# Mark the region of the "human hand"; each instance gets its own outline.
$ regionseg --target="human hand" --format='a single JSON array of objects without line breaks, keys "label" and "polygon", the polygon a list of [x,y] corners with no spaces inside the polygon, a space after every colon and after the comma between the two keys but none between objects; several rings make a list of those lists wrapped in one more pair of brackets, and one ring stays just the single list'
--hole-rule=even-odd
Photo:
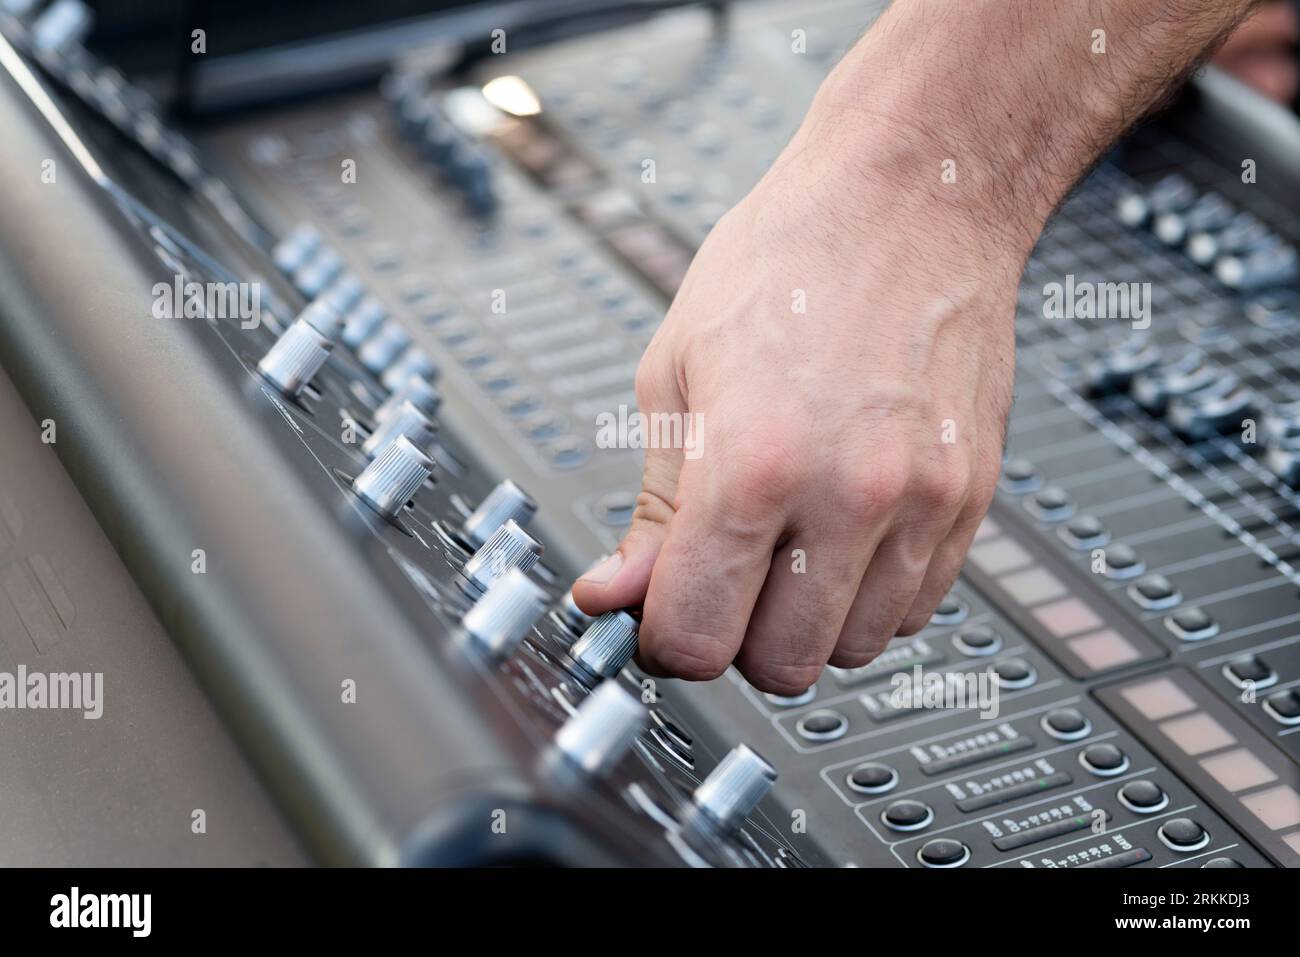
[{"label": "human hand", "polygon": [[647,672],[711,679],[733,662],[758,689],[791,695],[811,686],[827,662],[848,668],[868,663],[895,634],[920,630],[953,581],[996,486],[1012,389],[1015,294],[1026,250],[987,231],[965,231],[935,203],[886,197],[846,199],[841,176],[807,156],[781,162],[754,192],[719,223],[698,254],[672,307],[640,363],[636,393],[641,412],[685,413],[699,422],[699,449],[649,449],[633,525],[614,558],[575,584],[575,599],[588,613],[643,604],[639,661]]},{"label": "human hand", "polygon": [[1285,0],[1275,0],[1264,5],[1231,36],[1212,58],[1214,63],[1266,96],[1281,103],[1288,103],[1294,100],[1300,87],[1300,70],[1297,66],[1296,45],[1300,27],[1295,7]]}]

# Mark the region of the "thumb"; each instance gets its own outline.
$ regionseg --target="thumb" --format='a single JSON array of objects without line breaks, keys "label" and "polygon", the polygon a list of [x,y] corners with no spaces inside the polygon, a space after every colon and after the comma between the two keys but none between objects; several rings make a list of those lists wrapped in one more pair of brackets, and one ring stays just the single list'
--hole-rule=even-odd
[{"label": "thumb", "polygon": [[[638,377],[638,403],[640,407],[661,410],[653,413],[643,413],[640,432],[647,444],[641,492],[638,496],[630,527],[614,553],[598,561],[575,582],[572,591],[575,603],[587,614],[599,614],[609,610],[641,606],[648,591],[653,570],[675,512],[674,503],[685,451],[681,443],[660,441],[668,436],[685,436],[688,414],[676,386],[659,390],[646,386],[647,379],[653,384],[657,376],[650,375],[644,358]],[[675,376],[668,372],[660,381],[675,382]],[[675,426],[669,426],[665,415],[676,416]]]}]

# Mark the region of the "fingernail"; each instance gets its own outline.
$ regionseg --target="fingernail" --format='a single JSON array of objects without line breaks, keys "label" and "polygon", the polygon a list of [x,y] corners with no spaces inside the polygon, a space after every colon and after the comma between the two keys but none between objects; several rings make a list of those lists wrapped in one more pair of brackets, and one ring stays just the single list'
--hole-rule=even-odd
[{"label": "fingernail", "polygon": [[620,553],[616,552],[599,561],[581,576],[580,580],[602,585],[610,582],[622,566],[622,557]]}]

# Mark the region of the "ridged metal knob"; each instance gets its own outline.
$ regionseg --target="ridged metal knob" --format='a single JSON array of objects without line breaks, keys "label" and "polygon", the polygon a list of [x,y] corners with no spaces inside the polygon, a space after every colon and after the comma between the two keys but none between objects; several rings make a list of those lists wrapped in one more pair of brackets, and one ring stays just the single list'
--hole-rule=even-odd
[{"label": "ridged metal knob", "polygon": [[304,264],[294,271],[292,278],[295,285],[304,296],[313,299],[321,294],[343,270],[344,264],[339,255],[327,246],[322,246]]},{"label": "ridged metal knob", "polygon": [[438,367],[423,349],[411,344],[383,371],[381,382],[385,388],[391,391],[398,388],[412,376],[418,376],[428,380],[437,379],[439,372]]},{"label": "ridged metal knob", "polygon": [[570,588],[559,601],[556,609],[561,618],[575,629],[585,630],[597,620],[594,616],[588,615],[579,608],[574,600],[572,590]]},{"label": "ridged metal knob", "polygon": [[493,655],[502,658],[508,657],[528,633],[532,625],[543,612],[546,601],[546,593],[523,572],[516,568],[511,568],[495,581],[462,619],[464,630]]},{"label": "ridged metal knob", "polygon": [[358,358],[364,366],[372,372],[379,373],[386,369],[411,342],[410,334],[396,321],[389,318],[362,344],[357,353]]},{"label": "ridged metal knob", "polygon": [[372,459],[381,452],[383,448],[399,436],[404,436],[418,448],[425,449],[432,443],[436,430],[435,424],[411,402],[407,401],[377,426],[375,430],[362,445],[362,452]]},{"label": "ridged metal knob", "polygon": [[441,403],[442,397],[437,388],[420,376],[411,376],[379,406],[374,415],[375,422],[383,422],[405,403],[409,402],[430,418],[436,416]]},{"label": "ridged metal knob", "polygon": [[308,262],[322,246],[322,239],[315,227],[307,223],[301,223],[291,229],[289,233],[275,245],[272,251],[272,258],[277,267],[286,274],[292,274]]},{"label": "ridged metal knob", "polygon": [[357,348],[383,323],[388,319],[388,314],[381,302],[375,297],[367,295],[358,302],[348,315],[342,333],[342,341],[351,348]]},{"label": "ridged metal knob", "polygon": [[324,336],[332,341],[337,339],[343,327],[343,317],[341,312],[324,299],[318,299],[309,304],[297,317],[308,323]]},{"label": "ridged metal knob", "polygon": [[334,280],[322,294],[320,298],[341,313],[347,313],[359,302],[366,292],[365,285],[356,275],[350,272],[344,272]]},{"label": "ridged metal knob", "polygon": [[696,790],[694,796],[696,804],[726,830],[734,828],[747,817],[771,788],[777,779],[777,772],[768,762],[746,745],[742,744],[732,750]]},{"label": "ridged metal knob", "polygon": [[647,724],[647,711],[631,693],[616,683],[607,683],[594,691],[579,707],[577,711],[559,730],[556,740],[557,749],[590,775],[603,776],[623,757]]},{"label": "ridged metal knob", "polygon": [[604,612],[571,647],[570,654],[574,661],[594,677],[607,678],[617,675],[637,651],[639,622],[624,610]]},{"label": "ridged metal knob", "polygon": [[476,547],[482,545],[491,533],[509,520],[513,520],[521,526],[527,525],[537,510],[537,504],[524,490],[507,478],[499,483],[482,501],[466,520],[462,529],[465,539]]},{"label": "ridged metal knob", "polygon": [[541,544],[528,535],[515,521],[509,520],[496,530],[465,564],[463,571],[468,579],[481,588],[486,588],[512,567],[526,572],[537,562],[543,551]]},{"label": "ridged metal knob", "polygon": [[332,347],[332,341],[302,318],[294,321],[260,361],[258,365],[259,372],[287,395],[296,398],[325,362]]},{"label": "ridged metal knob", "polygon": [[396,517],[433,472],[433,461],[402,435],[384,447],[383,451],[352,483],[353,490],[379,513],[390,519]]}]

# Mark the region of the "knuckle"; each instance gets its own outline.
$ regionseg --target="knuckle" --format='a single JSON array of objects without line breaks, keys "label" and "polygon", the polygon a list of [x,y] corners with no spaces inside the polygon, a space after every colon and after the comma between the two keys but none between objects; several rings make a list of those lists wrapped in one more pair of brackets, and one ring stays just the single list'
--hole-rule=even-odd
[{"label": "knuckle", "polygon": [[917,478],[915,493],[918,504],[923,510],[950,514],[960,508],[965,501],[970,490],[971,472],[969,464],[960,455],[945,456],[936,464],[925,469]]},{"label": "knuckle", "polygon": [[904,497],[908,483],[908,470],[899,462],[887,458],[868,467],[859,467],[836,483],[833,498],[837,512],[851,522],[859,524],[868,524],[891,512]]},{"label": "knuckle", "polygon": [[802,480],[802,474],[795,458],[789,450],[772,441],[745,438],[736,443],[730,456],[726,483],[728,492],[743,515],[757,517],[783,507],[790,496],[796,492]]}]

